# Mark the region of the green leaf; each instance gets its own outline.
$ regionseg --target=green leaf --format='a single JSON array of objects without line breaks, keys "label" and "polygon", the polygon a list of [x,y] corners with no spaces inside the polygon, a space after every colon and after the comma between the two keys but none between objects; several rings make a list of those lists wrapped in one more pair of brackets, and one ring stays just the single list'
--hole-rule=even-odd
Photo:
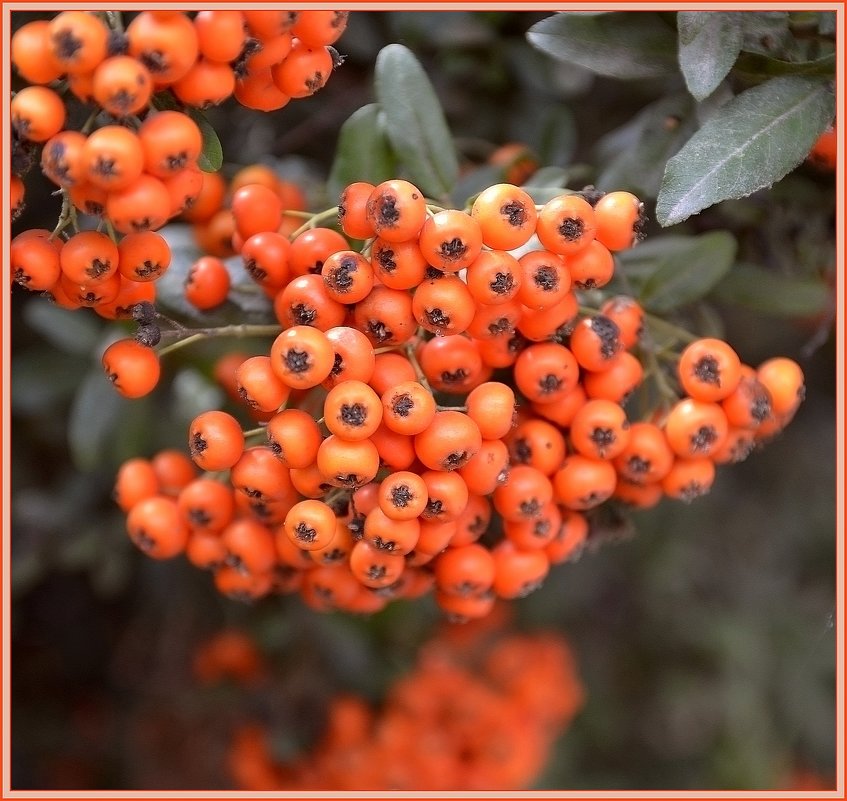
[{"label": "green leaf", "polygon": [[741,263],[736,265],[715,289],[713,297],[720,301],[769,315],[781,317],[802,317],[816,314],[825,310],[831,299],[831,290],[823,281],[807,277],[784,275],[749,263]]},{"label": "green leaf", "polygon": [[426,72],[411,51],[404,46],[394,43],[383,48],[376,57],[374,85],[376,96],[385,114],[386,132],[395,153],[405,169],[409,180],[430,196],[441,198],[448,196],[458,180],[459,166],[456,151],[441,105]]},{"label": "green leaf", "polygon": [[787,77],[774,79],[745,91],[731,100],[703,125],[667,164],[657,202],[656,217],[662,226],[673,225],[714,204],[727,199],[745,197],[778,181],[802,162],[819,135],[830,123],[834,114],[834,95],[826,83],[805,78]]},{"label": "green leaf", "polygon": [[330,196],[337,198],[345,187],[356,181],[365,181],[376,184],[393,177],[396,171],[396,164],[393,152],[385,131],[384,116],[380,104],[372,103],[358,108],[341,126],[334,159],[328,178],[327,190]]},{"label": "green leaf", "polygon": [[579,65],[601,75],[627,80],[668,76],[678,73],[676,33],[654,12],[640,12],[636,14],[623,12],[595,15],[561,12],[542,20],[531,27],[526,35],[530,44],[553,58]]},{"label": "green leaf", "polygon": [[562,103],[540,103],[537,95],[527,94],[522,96],[512,114],[509,135],[512,140],[525,143],[537,156],[540,163],[563,167],[569,164],[572,159],[577,143],[577,129],[573,113],[569,107]]},{"label": "green leaf", "polygon": [[100,336],[98,321],[91,315],[80,314],[47,302],[29,303],[24,306],[23,315],[30,328],[37,332],[48,342],[65,353],[83,355],[90,353]]},{"label": "green leaf", "polygon": [[[107,379],[101,369],[92,369],[85,376],[75,396],[71,407],[68,424],[68,441],[71,458],[78,469],[91,470],[102,464],[112,444],[114,433],[121,421],[121,417],[130,401],[121,397]],[[145,399],[141,399],[137,402],[145,403]]]},{"label": "green leaf", "polygon": [[625,189],[633,192],[643,198],[655,198],[658,193],[666,163],[683,145],[695,130],[694,114],[695,106],[692,96],[685,91],[662,97],[646,106],[631,120],[598,141],[596,148],[596,163],[605,165],[595,181],[596,186],[603,191]]},{"label": "green leaf", "polygon": [[205,172],[216,172],[221,169],[223,162],[223,150],[218,135],[209,121],[198,109],[189,108],[185,111],[195,122],[199,127],[202,138],[202,150],[197,162],[199,168]]},{"label": "green leaf", "polygon": [[639,292],[639,300],[648,311],[663,314],[704,297],[726,275],[734,261],[737,248],[736,239],[728,231],[714,231],[694,237],[684,236],[666,236],[638,246],[631,251],[618,254],[624,273],[631,275],[627,264],[638,261],[643,267],[649,265]]},{"label": "green leaf", "polygon": [[679,11],[677,16],[679,63],[689,91],[698,101],[708,97],[718,86],[730,71],[741,49],[743,38],[742,26],[737,12],[695,11],[687,12]]},{"label": "green leaf", "polygon": [[836,65],[836,55],[832,53],[815,60],[795,62],[776,59],[763,54],[750,52],[742,52],[734,67],[734,72],[749,79],[766,79],[772,77],[791,75],[814,77],[830,77],[834,78]]}]

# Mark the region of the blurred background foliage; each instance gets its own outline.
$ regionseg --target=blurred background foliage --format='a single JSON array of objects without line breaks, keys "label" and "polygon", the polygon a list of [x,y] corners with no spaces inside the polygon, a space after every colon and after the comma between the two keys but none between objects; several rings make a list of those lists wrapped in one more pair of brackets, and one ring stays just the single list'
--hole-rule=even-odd
[{"label": "blurred background foliage", "polygon": [[[664,233],[653,214],[664,165],[710,112],[714,99],[695,102],[679,73],[629,80],[600,75],[586,67],[550,58],[530,45],[525,34],[546,13],[492,12],[354,12],[338,48],[347,58],[324,89],[273,114],[256,114],[229,103],[206,112],[222,142],[227,174],[249,163],[266,162],[303,186],[315,211],[335,204],[326,187],[343,122],[373,99],[373,66],[379,49],[394,41],[408,46],[426,69],[453,133],[462,169],[457,193],[466,197],[508,174],[490,158],[503,144],[518,143],[558,186],[631,189],[644,198],[650,219],[645,244],[630,255],[637,286],[639,255],[674,256],[667,237],[726,231],[737,245],[728,264],[690,298],[678,298],[664,313],[700,332],[724,336],[750,365],[779,354],[798,360],[806,375],[807,399],[786,431],[743,463],[722,468],[711,494],[689,505],[667,502],[606,533],[576,562],[554,568],[543,589],[514,605],[513,629],[557,631],[571,643],[586,692],[585,705],[557,746],[535,789],[772,789],[788,786],[802,769],[832,783],[835,772],[836,441],[835,184],[833,173],[806,162],[768,190],[714,205]],[[190,418],[224,399],[210,376],[216,358],[231,349],[258,354],[265,342],[206,342],[170,355],[161,387],[140,402],[121,399],[102,378],[98,358],[106,343],[128,329],[88,313],[67,313],[15,288],[12,294],[12,782],[14,789],[231,789],[224,757],[237,722],[257,719],[269,727],[275,756],[288,759],[317,738],[330,697],[347,690],[378,701],[391,681],[409,668],[440,618],[431,600],[396,603],[371,619],[312,613],[295,597],[278,597],[247,607],[219,597],[208,578],[182,560],[156,563],[136,551],[125,536],[122,515],[109,498],[115,471],[124,458],[182,445]],[[202,642],[226,625],[249,632],[273,669],[259,692],[227,683],[212,690],[198,683],[190,666]],[[787,45],[831,38],[825,23],[803,15],[773,14],[769,22],[788,62],[809,60]],[[27,209],[12,231],[53,224],[58,201],[32,181]],[[718,92],[740,89],[732,74]],[[673,14],[658,15],[673,32]],[[761,36],[749,54],[768,45]]]}]

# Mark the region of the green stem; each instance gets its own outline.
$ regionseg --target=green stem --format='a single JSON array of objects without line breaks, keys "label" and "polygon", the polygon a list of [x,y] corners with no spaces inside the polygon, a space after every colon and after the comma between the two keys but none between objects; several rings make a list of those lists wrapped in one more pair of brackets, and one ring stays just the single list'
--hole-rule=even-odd
[{"label": "green stem", "polygon": [[317,227],[319,223],[332,218],[337,218],[338,212],[338,207],[336,206],[309,216],[306,222],[289,235],[290,240],[295,239],[298,235],[310,229]]},{"label": "green stem", "polygon": [[174,332],[163,332],[163,336],[172,333],[179,335],[180,339],[161,348],[157,352],[160,357],[193,343],[204,339],[218,337],[228,337],[239,338],[253,336],[274,336],[281,331],[280,325],[262,325],[236,324],[217,328],[195,329],[181,328],[181,330]]}]

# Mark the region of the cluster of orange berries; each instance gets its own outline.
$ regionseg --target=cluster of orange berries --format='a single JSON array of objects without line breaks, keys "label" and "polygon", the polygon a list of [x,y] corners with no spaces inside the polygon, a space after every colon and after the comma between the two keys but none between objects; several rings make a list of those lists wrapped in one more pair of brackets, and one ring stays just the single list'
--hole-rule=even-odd
[{"label": "cluster of orange berries", "polygon": [[227,761],[238,789],[252,791],[285,790],[320,790],[501,791],[529,789],[544,769],[553,745],[583,704],[583,692],[569,648],[560,636],[547,632],[501,635],[491,641],[470,643],[447,632],[425,644],[413,669],[392,683],[379,707],[352,693],[337,695],[330,701],[324,733],[308,753],[288,761],[274,757],[269,728],[259,723],[244,723],[235,731]]},{"label": "cluster of orange berries", "polygon": [[[24,176],[38,159],[41,173],[57,186],[64,199],[63,215],[55,231],[36,229],[23,232],[12,241],[11,279],[29,290],[46,293],[64,308],[92,307],[106,318],[128,318],[133,304],[156,299],[153,283],[168,267],[172,253],[157,229],[178,215],[200,220],[200,210],[192,216],[191,209],[202,197],[207,206],[222,179],[210,177],[197,165],[205,147],[201,129],[188,110],[219,103],[232,95],[247,107],[268,111],[283,107],[290,99],[311,95],[323,86],[340,57],[331,46],[345,30],[349,11],[204,10],[190,16],[181,11],[147,10],[135,15],[124,31],[115,13],[67,10],[48,20],[31,21],[14,31],[10,56],[19,76],[30,83],[15,93],[9,106],[13,137],[11,203],[14,217],[24,208]],[[68,128],[69,93],[93,112],[81,131]],[[99,220],[97,230],[76,231],[66,239],[61,234],[70,226],[77,228],[77,212]],[[109,234],[100,232],[104,224],[111,227]]]},{"label": "cluster of orange berries", "polygon": [[[189,425],[188,448],[192,463],[206,472],[173,495],[136,475],[138,460],[119,474],[118,495],[132,540],[152,557],[168,558],[184,551],[193,564],[213,571],[220,592],[250,600],[276,592],[298,592],[313,609],[373,612],[394,598],[414,598],[432,592],[440,608],[453,618],[470,619],[487,615],[496,599],[521,597],[540,585],[552,566],[578,555],[589,534],[589,512],[609,501],[646,509],[665,497],[689,500],[710,490],[717,462],[737,461],[790,420],[802,399],[803,376],[796,362],[778,357],[752,369],[721,339],[696,339],[675,359],[676,393],[644,421],[630,421],[624,405],[646,376],[638,356],[646,314],[632,297],[615,294],[593,312],[580,307],[578,293],[605,287],[614,275],[614,253],[635,243],[642,205],[628,192],[563,194],[538,207],[524,190],[511,184],[495,184],[479,194],[468,211],[432,208],[414,185],[396,178],[376,186],[356,182],[343,191],[337,212],[343,232],[366,245],[358,252],[334,229],[315,227],[291,240],[279,233],[281,206],[270,188],[248,183],[233,195],[234,240],[250,276],[269,293],[281,330],[267,351],[231,365],[232,394],[262,425],[246,435],[236,415],[218,408],[201,413]],[[118,342],[103,355],[106,372],[125,395],[154,387],[159,366],[153,349],[146,369],[116,357]],[[308,233],[320,246],[292,258],[296,243]]]}]

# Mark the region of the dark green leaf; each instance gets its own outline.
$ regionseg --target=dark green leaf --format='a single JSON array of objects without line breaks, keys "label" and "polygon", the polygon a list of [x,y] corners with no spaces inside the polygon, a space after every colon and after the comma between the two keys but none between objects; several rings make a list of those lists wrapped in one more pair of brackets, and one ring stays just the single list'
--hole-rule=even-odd
[{"label": "dark green leaf", "polygon": [[[102,464],[112,442],[115,430],[120,423],[121,417],[130,401],[121,397],[108,380],[101,369],[92,369],[84,378],[75,396],[70,412],[68,427],[68,445],[73,462],[80,470],[91,470]],[[144,403],[144,399],[131,402]]]},{"label": "dark green leaf", "polygon": [[743,34],[739,13],[733,12],[702,11],[679,12],[677,16],[679,42],[679,63],[689,91],[697,100],[702,100],[713,92],[730,71],[741,49]]},{"label": "dark green leaf", "polygon": [[643,198],[656,198],[666,163],[682,146],[695,129],[693,98],[686,92],[680,92],[659,99],[647,105],[631,120],[605,136],[596,145],[596,162],[605,166],[595,181],[598,188],[607,191],[626,189]]},{"label": "dark green leaf", "polygon": [[650,12],[629,13],[625,12],[591,15],[562,12],[549,17],[533,25],[526,34],[530,44],[553,58],[582,66],[598,74],[626,80],[668,76],[678,73],[676,34],[657,14]]},{"label": "dark green leaf", "polygon": [[567,166],[573,157],[577,142],[577,131],[573,113],[569,107],[562,103],[540,103],[537,96],[526,94],[511,116],[513,123],[510,129],[510,137],[515,141],[525,143],[537,156],[541,164]]},{"label": "dark green leaf", "polygon": [[394,177],[396,170],[395,158],[381,118],[383,114],[379,104],[374,103],[363,106],[355,111],[343,124],[340,131],[334,159],[328,179],[327,190],[331,197],[337,198],[346,186],[357,181],[365,181],[376,184]]},{"label": "dark green leaf", "polygon": [[396,43],[384,47],[377,56],[375,67],[375,93],[386,117],[386,132],[395,153],[404,167],[409,180],[427,194],[439,198],[448,197],[458,178],[459,170],[457,154],[441,105],[426,72],[411,51],[404,46]]},{"label": "dark green leaf", "polygon": [[[643,264],[646,257],[644,251],[655,253],[653,268],[639,290],[639,299],[647,310],[662,314],[704,297],[728,272],[735,258],[737,244],[733,236],[725,231],[714,231],[694,237],[673,236],[661,238],[637,247],[632,252],[642,251],[639,256]],[[626,271],[626,256],[624,252],[620,255],[624,271]]]},{"label": "dark green leaf", "polygon": [[826,12],[819,12],[819,21],[818,30],[821,35],[825,35],[834,36],[837,29],[836,25],[837,21],[835,12],[831,11]]},{"label": "dark green leaf", "polygon": [[815,60],[795,62],[776,59],[763,54],[750,52],[741,52],[733,71],[749,79],[765,79],[778,76],[793,75],[815,77],[834,77],[836,65],[836,55],[833,53]]},{"label": "dark green leaf", "polygon": [[752,12],[742,12],[741,17],[744,33],[742,49],[772,55],[790,48],[793,38],[789,29],[790,16],[788,12],[782,11],[760,11]]},{"label": "dark green leaf", "polygon": [[713,296],[718,300],[770,315],[784,317],[799,317],[817,314],[825,310],[831,299],[831,291],[824,282],[812,278],[784,275],[750,264],[742,263],[736,265],[715,289]]},{"label": "dark green leaf", "polygon": [[48,302],[30,303],[24,307],[23,316],[30,328],[37,332],[52,345],[66,353],[83,355],[91,352],[100,335],[100,326],[94,315],[81,314],[57,306]]},{"label": "dark green leaf", "polygon": [[786,77],[774,79],[745,91],[726,104],[703,126],[667,164],[656,206],[656,216],[662,226],[673,225],[722,200],[744,197],[781,179],[803,161],[818,136],[832,120],[834,112],[834,95],[826,83],[804,78]]},{"label": "dark green leaf", "polygon": [[205,116],[197,109],[189,108],[186,113],[198,124],[202,137],[202,150],[197,162],[200,169],[206,172],[214,172],[219,171],[223,163],[223,153],[220,141],[216,132]]}]

